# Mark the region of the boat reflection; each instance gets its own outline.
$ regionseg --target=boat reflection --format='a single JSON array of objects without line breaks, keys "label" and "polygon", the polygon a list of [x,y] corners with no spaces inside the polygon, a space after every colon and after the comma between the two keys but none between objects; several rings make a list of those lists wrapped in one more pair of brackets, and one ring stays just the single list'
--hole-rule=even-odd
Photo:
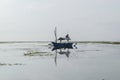
[{"label": "boat reflection", "polygon": [[60,50],[59,54],[64,55],[66,55],[66,57],[69,57],[70,52],[69,49],[66,51],[64,51]]},{"label": "boat reflection", "polygon": [[55,56],[54,61],[57,66],[57,56],[58,54],[63,55],[64,55],[68,58],[69,58],[70,52],[68,48],[66,51],[64,51],[61,49],[55,49]]}]

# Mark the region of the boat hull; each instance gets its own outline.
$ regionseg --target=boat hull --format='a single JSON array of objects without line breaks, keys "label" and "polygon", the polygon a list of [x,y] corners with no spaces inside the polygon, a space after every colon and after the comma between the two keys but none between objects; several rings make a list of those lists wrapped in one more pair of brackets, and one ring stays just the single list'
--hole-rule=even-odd
[{"label": "boat hull", "polygon": [[72,47],[73,43],[60,43],[52,42],[54,48],[53,49],[53,50],[58,49],[62,49],[62,48],[66,49],[66,48],[70,49],[74,48]]}]

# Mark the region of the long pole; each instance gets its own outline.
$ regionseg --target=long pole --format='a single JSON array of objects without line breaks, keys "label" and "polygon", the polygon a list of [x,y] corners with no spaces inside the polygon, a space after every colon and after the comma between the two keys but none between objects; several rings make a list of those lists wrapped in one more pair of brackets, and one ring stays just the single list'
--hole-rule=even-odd
[{"label": "long pole", "polygon": [[[54,31],[55,37],[55,41],[57,44],[57,30],[56,26]],[[55,59],[55,63],[57,66],[57,50],[56,48],[55,52],[56,52],[55,57],[54,61]]]},{"label": "long pole", "polygon": [[57,44],[57,30],[56,26],[54,31],[55,37],[55,41]]}]

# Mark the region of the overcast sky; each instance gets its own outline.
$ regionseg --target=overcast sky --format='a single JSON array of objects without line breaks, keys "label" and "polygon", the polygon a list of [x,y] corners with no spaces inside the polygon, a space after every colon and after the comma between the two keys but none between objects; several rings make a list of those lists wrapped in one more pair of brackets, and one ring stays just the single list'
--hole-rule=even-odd
[{"label": "overcast sky", "polygon": [[72,40],[87,41],[114,41],[120,41],[120,0],[0,0],[0,41],[15,41],[15,40],[19,41],[24,40],[44,41],[49,41],[54,40],[54,30],[55,26],[57,26],[57,30],[58,36],[65,36],[68,32]]}]

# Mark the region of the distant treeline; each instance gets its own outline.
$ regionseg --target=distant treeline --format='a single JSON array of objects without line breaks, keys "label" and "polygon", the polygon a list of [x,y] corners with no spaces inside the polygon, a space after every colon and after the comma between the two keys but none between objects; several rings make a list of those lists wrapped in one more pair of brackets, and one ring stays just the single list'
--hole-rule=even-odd
[{"label": "distant treeline", "polygon": [[76,41],[74,42],[81,43],[94,43],[107,44],[120,44],[120,42],[116,42],[108,41]]},{"label": "distant treeline", "polygon": [[0,44],[4,44],[7,43],[5,44],[10,43],[47,43],[49,41],[0,41]]},{"label": "distant treeline", "polygon": [[[71,41],[69,42],[78,43],[93,43],[106,44],[120,44],[120,42],[112,41]],[[15,43],[49,43],[53,41],[0,41],[0,44]],[[59,42],[59,41],[58,40],[58,42]],[[63,42],[64,42],[64,41],[63,40]]]}]

